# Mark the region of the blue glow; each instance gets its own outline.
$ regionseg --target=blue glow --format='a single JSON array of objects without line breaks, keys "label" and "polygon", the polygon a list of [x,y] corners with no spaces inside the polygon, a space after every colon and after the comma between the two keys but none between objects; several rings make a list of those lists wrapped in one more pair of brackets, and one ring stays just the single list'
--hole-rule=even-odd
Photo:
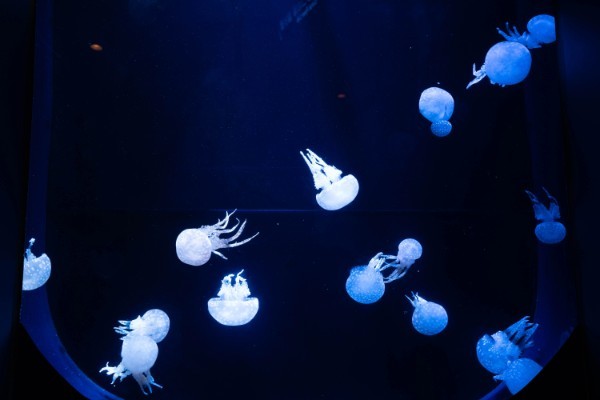
[{"label": "blue glow", "polygon": [[157,344],[166,337],[170,327],[170,320],[167,314],[163,311],[159,309],[150,309],[143,316],[139,316],[135,319],[130,321],[124,320],[119,320],[120,326],[114,328],[115,332],[125,335],[142,335],[151,337]]},{"label": "blue glow", "polygon": [[413,327],[421,334],[430,336],[435,335],[443,331],[446,327],[448,323],[448,316],[444,307],[436,303],[427,300],[421,297],[416,293],[412,293],[412,299],[407,296],[408,299],[414,307],[412,318]]},{"label": "blue glow", "polygon": [[534,210],[534,215],[536,220],[541,221],[535,228],[535,234],[539,241],[546,244],[555,244],[561,242],[566,235],[566,229],[562,223],[556,220],[560,218],[560,212],[557,200],[546,191],[546,189],[543,189],[549,201],[548,206],[543,205],[535,195],[529,191],[525,191],[532,202]]},{"label": "blue glow", "polygon": [[530,52],[527,47],[520,43],[512,41],[505,41],[496,44],[489,49],[486,55],[484,63],[480,70],[476,70],[475,64],[473,64],[473,75],[476,77],[467,85],[467,89],[480,81],[487,76],[492,84],[497,84],[502,86],[518,84],[526,78],[530,70],[532,61]]},{"label": "blue glow", "polygon": [[419,101],[419,111],[426,119],[432,123],[430,128],[432,133],[437,136],[442,137],[448,135],[452,129],[452,124],[448,121],[452,115],[454,110],[454,98],[446,91],[437,87],[430,87],[422,92]]},{"label": "blue glow", "polygon": [[540,365],[534,361],[528,358],[519,358],[509,364],[505,371],[498,375],[494,376],[494,380],[501,380],[505,382],[509,390],[512,394],[516,394],[526,386],[542,369]]},{"label": "blue glow", "polygon": [[211,316],[218,322],[223,325],[230,326],[238,326],[246,324],[252,320],[257,314],[259,307],[259,300],[255,297],[249,297],[251,293],[248,286],[246,279],[241,276],[243,269],[235,277],[235,283],[232,282],[233,274],[226,275],[221,282],[221,286],[217,296],[219,297],[211,298],[208,302],[208,310]]},{"label": "blue glow", "polygon": [[37,257],[32,253],[31,248],[35,241],[33,237],[29,242],[29,245],[25,252],[23,267],[23,273],[22,290],[28,291],[36,289],[45,284],[49,278],[51,273],[51,262],[49,257],[45,253],[38,257]]},{"label": "blue glow", "polygon": [[541,44],[548,44],[556,41],[555,21],[554,17],[546,14],[540,14],[530,19],[527,25],[528,33],[527,31],[522,34],[519,33],[516,27],[510,28],[508,22],[506,24],[506,33],[499,28],[497,28],[498,33],[504,37],[508,41],[512,41],[517,42],[531,49],[541,47]]},{"label": "blue glow", "polygon": [[369,265],[353,267],[346,282],[346,290],[350,297],[356,301],[363,304],[371,304],[379,300],[384,295],[385,287],[383,276],[380,272]]}]

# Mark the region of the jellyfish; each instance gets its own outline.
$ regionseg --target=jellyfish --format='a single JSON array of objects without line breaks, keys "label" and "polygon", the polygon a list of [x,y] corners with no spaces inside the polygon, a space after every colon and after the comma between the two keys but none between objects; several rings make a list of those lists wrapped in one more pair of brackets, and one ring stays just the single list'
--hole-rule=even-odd
[{"label": "jellyfish", "polygon": [[511,41],[503,41],[492,46],[488,51],[481,69],[476,70],[476,65],[473,63],[473,75],[476,77],[467,85],[467,89],[480,81],[487,76],[492,84],[497,84],[501,86],[512,85],[522,82],[527,76],[530,70],[532,60],[531,55],[527,47],[519,42]]},{"label": "jellyfish", "polygon": [[358,194],[359,186],[357,179],[351,174],[341,177],[342,171],[325,163],[321,158],[309,149],[307,149],[307,154],[300,152],[304,160],[310,169],[313,176],[315,188],[321,190],[316,196],[317,203],[325,210],[338,210],[352,202]]},{"label": "jellyfish", "polygon": [[248,297],[251,295],[246,279],[241,276],[243,269],[235,276],[235,283],[231,283],[235,274],[226,275],[221,282],[221,287],[215,298],[208,299],[208,310],[211,316],[218,322],[223,325],[230,326],[238,326],[246,324],[252,320],[257,314],[259,307],[259,300],[255,297]]},{"label": "jellyfish", "polygon": [[121,353],[122,361],[115,367],[111,367],[107,362],[106,366],[100,369],[100,373],[104,372],[108,375],[113,375],[111,384],[114,384],[117,378],[121,381],[131,374],[140,387],[144,394],[152,393],[152,385],[161,388],[163,387],[156,383],[151,374],[150,369],[155,363],[158,356],[158,347],[155,341],[149,336],[137,334],[129,334],[120,339],[123,341]]},{"label": "jellyfish", "polygon": [[538,327],[538,324],[529,322],[527,315],[504,330],[495,333],[491,335],[486,334],[479,339],[476,346],[476,352],[478,360],[482,366],[492,373],[497,374],[502,374],[510,364],[521,357],[523,351],[533,345],[531,338]]},{"label": "jellyfish", "polygon": [[501,373],[493,377],[496,380],[500,380],[505,382],[511,394],[516,394],[522,389],[542,370],[542,366],[533,360],[528,358],[519,358],[510,363],[506,369]]},{"label": "jellyfish", "polygon": [[527,25],[528,32],[526,31],[521,35],[514,26],[510,29],[508,22],[506,24],[506,33],[499,28],[497,28],[498,33],[504,37],[508,41],[518,42],[530,49],[541,47],[541,44],[548,44],[556,41],[555,20],[553,16],[545,14],[540,14],[530,19]]},{"label": "jellyfish", "polygon": [[[246,220],[239,226],[240,221],[236,219],[237,223],[232,228],[227,228],[230,216],[234,214],[235,210],[230,214],[227,211],[225,218],[212,225],[206,225],[199,228],[184,229],[178,236],[176,240],[176,252],[179,259],[186,264],[194,266],[199,266],[205,264],[211,258],[211,253],[215,254],[224,259],[228,259],[224,255],[216,250],[224,248],[231,248],[243,245],[256,237],[260,233],[257,233],[251,237],[238,242],[234,242],[242,233],[246,224]],[[221,238],[220,235],[234,232],[239,227],[238,231],[232,236],[228,238]]]},{"label": "jellyfish", "polygon": [[[401,278],[405,275],[414,262],[422,256],[422,246],[416,239],[408,238],[400,242],[397,255],[386,255],[380,252],[373,256],[367,265],[354,267],[351,270],[345,286],[348,294],[353,300],[363,304],[371,304],[377,301],[383,296],[385,289],[385,284]],[[394,269],[385,278],[382,272],[390,268]]]},{"label": "jellyfish", "polygon": [[446,91],[437,87],[430,87],[422,92],[419,101],[419,111],[431,124],[430,128],[432,133],[440,138],[446,136],[452,131],[452,124],[448,121],[452,115],[454,110],[454,98]]},{"label": "jellyfish", "polygon": [[444,330],[448,323],[448,316],[444,307],[436,303],[424,299],[416,293],[412,293],[412,300],[410,297],[406,296],[414,308],[412,319],[413,326],[419,333],[430,336],[435,335]]},{"label": "jellyfish", "polygon": [[38,257],[37,257],[32,253],[31,248],[35,242],[35,238],[29,239],[29,245],[25,252],[23,268],[23,273],[22,290],[28,291],[36,289],[45,284],[49,278],[51,273],[51,262],[49,257],[45,253]]},{"label": "jellyfish", "polygon": [[547,197],[550,201],[548,207],[543,205],[534,194],[526,190],[526,192],[533,204],[535,219],[542,221],[536,225],[535,234],[539,241],[546,244],[555,244],[561,242],[566,235],[566,229],[562,223],[555,220],[560,219],[560,213],[557,200],[549,194],[547,190],[544,187],[543,189]]},{"label": "jellyfish", "polygon": [[148,336],[154,340],[157,343],[161,342],[166,336],[170,327],[170,320],[167,314],[163,311],[159,309],[150,309],[143,316],[139,316],[131,321],[125,320],[119,320],[120,326],[114,327],[114,330],[118,333],[125,335],[141,335]]}]

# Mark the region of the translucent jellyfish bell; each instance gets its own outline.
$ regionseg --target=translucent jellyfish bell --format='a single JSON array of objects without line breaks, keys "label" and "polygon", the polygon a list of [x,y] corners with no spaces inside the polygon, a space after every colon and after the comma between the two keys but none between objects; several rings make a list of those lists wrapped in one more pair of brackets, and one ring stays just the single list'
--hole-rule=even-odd
[{"label": "translucent jellyfish bell", "polygon": [[500,374],[494,376],[494,380],[500,380],[505,382],[511,394],[516,394],[528,384],[542,369],[540,365],[534,361],[528,358],[519,358],[509,364],[507,368]]},{"label": "translucent jellyfish bell", "polygon": [[[236,211],[234,210],[230,215],[228,212],[223,220],[218,220],[217,224],[202,226],[200,228],[184,229],[178,236],[176,240],[176,252],[179,259],[183,262],[189,265],[196,266],[204,265],[210,259],[211,254],[215,254],[224,259],[228,259],[224,255],[217,250],[224,248],[230,248],[240,246],[248,242],[258,235],[258,233],[249,238],[238,242],[234,242],[242,233],[246,224],[246,219],[240,226],[240,221],[236,219],[237,223],[232,228],[227,228],[230,216]],[[231,233],[236,230],[239,225],[239,229],[230,238],[221,238],[220,235]]]},{"label": "translucent jellyfish bell", "polygon": [[28,291],[36,289],[45,284],[49,278],[51,273],[51,262],[49,258],[45,253],[38,257],[37,257],[32,253],[31,248],[35,241],[33,237],[29,242],[29,245],[25,252],[23,268],[23,273],[22,290]]},{"label": "translucent jellyfish bell", "polygon": [[419,101],[419,111],[426,119],[432,123],[430,128],[432,133],[439,137],[447,136],[452,130],[452,124],[448,121],[452,115],[454,110],[454,100],[450,93],[438,87],[430,87],[422,92]]},{"label": "translucent jellyfish bell", "polygon": [[480,81],[487,76],[492,84],[497,84],[501,86],[518,84],[526,78],[530,70],[532,61],[530,52],[527,47],[518,42],[512,41],[505,41],[496,44],[489,49],[486,55],[484,63],[480,70],[476,70],[476,65],[473,63],[473,75],[476,77],[467,85],[467,89]]},{"label": "translucent jellyfish bell", "polygon": [[438,334],[445,329],[448,323],[448,315],[444,307],[434,302],[428,301],[421,297],[416,293],[412,293],[412,299],[407,296],[407,299],[410,301],[414,308],[412,319],[413,327],[421,334],[430,336]]},{"label": "translucent jellyfish bell", "polygon": [[316,196],[317,203],[325,210],[338,210],[352,202],[357,196],[359,189],[359,185],[357,179],[351,174],[342,177],[342,171],[325,163],[323,159],[318,156],[311,150],[307,149],[307,154],[300,152],[304,160],[311,171],[316,189],[322,190]]},{"label": "translucent jellyfish bell", "polygon": [[243,269],[235,277],[235,283],[231,282],[235,274],[230,274],[224,277],[222,281],[221,287],[217,295],[219,297],[211,298],[208,302],[208,310],[211,316],[218,322],[223,325],[230,326],[238,326],[246,324],[252,320],[257,314],[259,307],[259,302],[258,298],[250,297],[250,291],[246,279],[241,276]]},{"label": "translucent jellyfish bell", "polygon": [[541,44],[546,44],[553,43],[556,39],[555,20],[553,16],[545,14],[540,14],[530,19],[527,25],[527,31],[522,34],[519,33],[516,27],[510,28],[508,22],[506,24],[506,33],[499,28],[497,28],[498,33],[504,37],[508,41],[512,41],[520,43],[530,49],[541,47]]},{"label": "translucent jellyfish bell", "polygon": [[511,363],[520,358],[523,350],[532,346],[534,342],[530,339],[537,329],[538,325],[528,321],[528,315],[501,332],[499,331],[491,335],[486,334],[478,340],[476,347],[477,358],[482,366],[492,373],[497,374],[503,373]]},{"label": "translucent jellyfish bell", "polygon": [[166,336],[170,327],[170,320],[167,314],[163,311],[159,309],[150,309],[143,316],[139,316],[135,319],[130,321],[124,320],[119,320],[120,326],[114,328],[115,332],[125,335],[141,335],[148,336],[154,340],[157,343],[161,342]]},{"label": "translucent jellyfish bell", "polygon": [[526,192],[533,204],[535,219],[541,222],[535,227],[535,234],[539,241],[546,244],[555,244],[561,242],[566,235],[566,229],[562,223],[556,220],[560,218],[560,212],[557,200],[546,191],[546,189],[543,189],[547,197],[550,201],[548,207],[544,206],[533,193],[526,190]]}]

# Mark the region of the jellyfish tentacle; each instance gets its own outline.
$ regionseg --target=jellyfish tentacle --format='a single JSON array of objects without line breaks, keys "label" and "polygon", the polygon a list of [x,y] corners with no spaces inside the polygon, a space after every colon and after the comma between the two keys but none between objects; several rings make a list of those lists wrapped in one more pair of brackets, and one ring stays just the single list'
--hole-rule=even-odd
[{"label": "jellyfish tentacle", "polygon": [[487,76],[485,68],[485,62],[478,71],[476,68],[476,64],[474,62],[473,67],[473,72],[472,72],[475,77],[472,81],[470,81],[466,88],[467,89],[468,89],[473,85],[479,82]]}]

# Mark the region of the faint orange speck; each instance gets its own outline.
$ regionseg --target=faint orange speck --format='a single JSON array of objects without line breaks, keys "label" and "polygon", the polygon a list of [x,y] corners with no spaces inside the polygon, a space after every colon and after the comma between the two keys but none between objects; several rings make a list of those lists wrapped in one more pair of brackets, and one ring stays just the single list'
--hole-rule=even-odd
[{"label": "faint orange speck", "polygon": [[103,50],[103,48],[100,44],[96,43],[93,43],[89,45],[90,49],[94,51],[99,52]]}]

